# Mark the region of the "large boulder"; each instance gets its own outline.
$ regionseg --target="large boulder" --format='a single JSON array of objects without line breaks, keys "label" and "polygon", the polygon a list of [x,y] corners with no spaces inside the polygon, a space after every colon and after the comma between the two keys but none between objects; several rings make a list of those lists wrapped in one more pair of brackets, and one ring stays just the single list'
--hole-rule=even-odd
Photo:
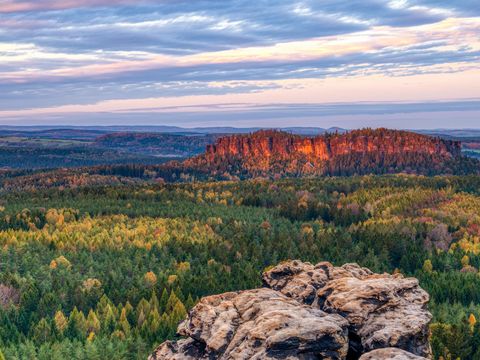
[{"label": "large boulder", "polygon": [[154,359],[231,359],[295,359],[299,358],[306,359],[320,358],[325,359],[345,359],[348,349],[348,322],[339,315],[326,313],[320,310],[304,305],[273,290],[264,288],[260,289],[227,293],[204,298],[193,308],[188,317],[179,327],[178,333],[189,338],[176,343],[166,342],[157,350]]},{"label": "large boulder", "polygon": [[378,349],[367,353],[361,356],[359,360],[426,360],[426,358],[418,356],[400,349],[396,348],[385,348],[381,349]]},{"label": "large boulder", "polygon": [[263,281],[265,285],[299,301],[320,309],[326,312],[340,314],[349,321],[350,353],[361,354],[379,348],[396,347],[420,356],[430,356],[430,347],[428,341],[428,325],[432,317],[426,309],[429,298],[428,294],[420,288],[417,278],[406,278],[402,275],[376,274],[355,264],[347,264],[337,268],[325,261],[316,265],[294,261],[278,265],[263,275]]},{"label": "large boulder", "polygon": [[401,275],[376,274],[355,264],[347,264],[339,268],[325,262],[314,265],[297,261],[281,263],[263,274],[264,288],[223,294],[203,298],[190,312],[186,320],[179,325],[178,334],[186,338],[177,342],[166,341],[150,356],[149,360],[238,359],[360,359],[417,359],[432,357],[428,342],[428,324],[432,316],[426,309],[428,294],[420,288],[416,279],[406,278]]}]

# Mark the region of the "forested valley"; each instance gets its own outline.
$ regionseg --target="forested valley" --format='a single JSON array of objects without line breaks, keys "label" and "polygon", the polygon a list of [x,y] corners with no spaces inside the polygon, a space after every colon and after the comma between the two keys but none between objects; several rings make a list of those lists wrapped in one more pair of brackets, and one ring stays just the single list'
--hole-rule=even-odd
[{"label": "forested valley", "polygon": [[434,317],[431,326],[431,342],[436,359],[477,359],[480,355],[480,274],[480,178],[476,176],[447,176],[385,175],[279,180],[261,180],[165,184],[131,179],[127,181],[80,181],[78,176],[65,182],[44,181],[40,187],[26,188],[21,177],[2,182],[0,216],[0,348],[5,359],[144,359],[162,340],[175,338],[176,326],[199,298],[206,295],[261,286],[259,274],[265,269],[286,259],[300,259],[314,263],[325,260],[339,265],[349,262],[356,262],[377,272],[399,272],[419,278],[421,286],[431,294],[430,310]]}]

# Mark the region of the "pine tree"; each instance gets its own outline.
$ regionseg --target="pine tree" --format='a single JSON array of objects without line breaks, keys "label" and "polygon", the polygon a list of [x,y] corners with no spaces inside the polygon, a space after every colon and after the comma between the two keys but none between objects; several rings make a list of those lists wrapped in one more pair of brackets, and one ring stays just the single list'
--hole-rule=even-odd
[{"label": "pine tree", "polygon": [[149,302],[151,310],[152,309],[159,309],[159,301],[154,290],[152,290],[151,297]]},{"label": "pine tree", "polygon": [[116,317],[112,308],[109,304],[107,307],[105,311],[104,318],[101,323],[102,323],[102,329],[105,334],[110,334],[115,330],[117,321],[116,322]]},{"label": "pine tree", "polygon": [[143,309],[141,309],[139,315],[138,314],[137,324],[137,328],[139,328],[141,329],[145,321],[145,315]]},{"label": "pine tree", "polygon": [[174,306],[170,315],[171,320],[173,324],[177,324],[181,321],[184,320],[187,314],[185,307],[181,301],[177,301],[177,302]]},{"label": "pine tree", "polygon": [[127,337],[130,333],[130,328],[131,330],[130,324],[127,318],[127,310],[125,306],[121,311],[120,317],[117,326],[119,330],[121,330]]},{"label": "pine tree", "polygon": [[33,331],[33,337],[34,341],[38,344],[42,344],[45,343],[50,340],[51,335],[52,333],[51,326],[45,318],[42,318],[35,327]]},{"label": "pine tree", "polygon": [[480,359],[480,323],[476,322],[473,328],[472,339],[471,344],[472,342],[472,354],[474,354],[474,359]]},{"label": "pine tree", "polygon": [[101,321],[105,320],[107,316],[111,316],[110,315],[109,313],[113,312],[112,308],[113,304],[108,297],[104,294],[100,299],[96,307],[96,311],[95,311]]},{"label": "pine tree", "polygon": [[165,312],[169,313],[172,312],[177,302],[179,302],[179,300],[174,291],[172,290],[169,297],[166,305]]},{"label": "pine tree", "polygon": [[148,316],[148,315],[150,311],[150,304],[146,299],[142,298],[138,304],[136,310],[137,314],[140,314],[140,312],[144,312],[142,313],[146,316],[144,317]]},{"label": "pine tree", "polygon": [[89,334],[89,338],[91,333],[97,334],[100,330],[101,328],[101,324],[95,312],[91,309],[90,309],[86,322],[87,333]]},{"label": "pine tree", "polygon": [[447,340],[447,347],[453,358],[458,358],[462,359],[466,358],[471,354],[472,350],[469,340],[469,330],[468,323],[465,318],[465,321],[463,321],[458,325],[454,325],[450,328],[452,329],[451,336]]},{"label": "pine tree", "polygon": [[166,310],[167,305],[169,297],[169,296],[167,291],[165,287],[162,292],[161,297],[159,303],[159,311],[160,313],[164,313]]},{"label": "pine tree", "polygon": [[193,308],[195,304],[195,302],[192,297],[190,293],[186,301],[185,306],[186,309],[189,310]]},{"label": "pine tree", "polygon": [[65,336],[69,338],[83,339],[86,335],[86,320],[83,312],[79,312],[77,308],[75,307],[70,314],[67,328],[65,332]]},{"label": "pine tree", "polygon": [[133,306],[127,301],[124,307],[125,311],[126,311],[127,319],[130,325],[134,325],[136,323],[135,312]]},{"label": "pine tree", "polygon": [[152,309],[148,317],[144,323],[142,324],[141,331],[144,337],[148,339],[153,342],[157,339],[158,334],[161,324],[161,318],[157,310],[158,309]]}]

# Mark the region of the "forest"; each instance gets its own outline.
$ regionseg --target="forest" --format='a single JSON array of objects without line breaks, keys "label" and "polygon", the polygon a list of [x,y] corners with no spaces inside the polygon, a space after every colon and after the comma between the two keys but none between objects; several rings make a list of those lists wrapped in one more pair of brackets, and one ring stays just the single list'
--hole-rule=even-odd
[{"label": "forest", "polygon": [[84,166],[123,164],[160,164],[169,160],[183,158],[199,154],[203,152],[207,144],[214,142],[218,135],[212,134],[174,134],[150,132],[115,132],[109,127],[98,130],[80,129],[16,130],[5,130],[0,127],[0,168],[15,169],[41,169],[70,168]]},{"label": "forest", "polygon": [[37,180],[42,186],[26,187],[22,177],[2,178],[0,198],[0,359],[144,359],[162,340],[175,338],[177,324],[200,298],[206,295],[261,286],[259,274],[265,269],[287,259],[299,259],[315,263],[324,260],[340,265],[349,262],[356,262],[377,272],[399,272],[419,278],[421,286],[431,294],[430,310],[434,317],[431,326],[431,341],[435,359],[480,359],[480,274],[480,178],[476,176],[441,176],[395,175],[211,182],[166,183],[149,180],[142,174],[143,179],[105,175],[73,175],[66,181]]}]

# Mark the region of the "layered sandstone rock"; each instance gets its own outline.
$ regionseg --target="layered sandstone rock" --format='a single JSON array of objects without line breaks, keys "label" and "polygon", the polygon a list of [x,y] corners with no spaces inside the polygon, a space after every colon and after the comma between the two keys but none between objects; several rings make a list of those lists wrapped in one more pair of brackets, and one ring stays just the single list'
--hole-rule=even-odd
[{"label": "layered sandstone rock", "polygon": [[240,292],[230,293],[203,298],[190,313],[188,319],[179,326],[178,333],[191,339],[176,344],[166,343],[157,350],[156,359],[174,359],[182,354],[198,359],[220,358],[251,359],[271,359],[288,356],[295,358],[300,354],[306,358],[318,357],[332,359],[342,359],[346,357],[348,349],[348,322],[339,315],[326,313],[318,309],[299,304],[298,302],[270,289],[257,289]]},{"label": "layered sandstone rock", "polygon": [[384,130],[359,130],[344,134],[334,134],[311,137],[300,136],[278,131],[260,131],[253,134],[228,136],[218,139],[214,145],[208,145],[206,154],[212,161],[215,156],[226,157],[240,156],[246,158],[266,158],[275,157],[288,159],[297,154],[306,155],[319,160],[327,160],[337,156],[353,153],[366,153],[370,152],[395,153],[420,152],[450,156],[460,154],[459,142],[441,140],[413,133],[382,129]]},{"label": "layered sandstone rock", "polygon": [[165,342],[155,352],[149,360],[170,359],[359,359],[418,359],[431,357],[428,341],[428,326],[431,316],[426,309],[428,294],[420,288],[416,279],[404,277],[400,275],[376,274],[355,264],[347,264],[339,268],[325,262],[314,265],[296,261],[281,264],[263,274],[264,288],[205,297],[191,310],[187,319],[178,327],[178,334],[187,338],[176,342]]},{"label": "layered sandstone rock", "polygon": [[[357,171],[362,169],[349,169],[359,162],[374,166],[383,166],[387,169],[377,169],[383,171],[392,167],[399,169],[407,169],[411,167],[418,167],[420,163],[440,165],[447,160],[461,155],[461,147],[459,142],[443,140],[409,132],[383,129],[373,130],[357,130],[343,134],[329,134],[313,137],[300,136],[278,131],[264,130],[251,134],[235,135],[219,138],[214,145],[208,145],[205,154],[188,160],[183,164],[187,167],[197,167],[214,171],[231,171],[253,175],[273,173],[282,174],[334,174],[338,171]],[[368,166],[363,166],[364,171],[371,171]]]},{"label": "layered sandstone rock", "polygon": [[373,274],[370,270],[362,268],[355,264],[347,264],[341,267],[335,267],[329,263],[325,262],[314,265],[295,261],[279,265],[263,275],[265,285],[297,300],[327,312],[341,314],[349,321],[350,339],[350,351],[359,354],[378,348],[391,347],[397,347],[422,356],[430,356],[430,349],[428,342],[428,324],[431,320],[431,316],[426,309],[429,298],[428,294],[419,287],[418,280],[413,278],[405,278],[401,275]]}]

